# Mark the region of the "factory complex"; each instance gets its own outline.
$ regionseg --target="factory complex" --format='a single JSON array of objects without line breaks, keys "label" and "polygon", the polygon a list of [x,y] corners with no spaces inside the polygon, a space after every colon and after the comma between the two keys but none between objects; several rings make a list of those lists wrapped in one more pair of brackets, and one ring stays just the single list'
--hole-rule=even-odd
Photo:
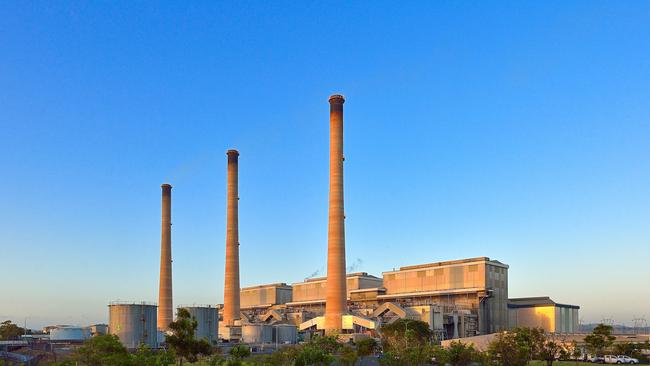
[{"label": "factory complex", "polygon": [[[377,276],[364,272],[346,273],[343,165],[343,95],[332,95],[329,99],[330,108],[329,199],[327,259],[327,276],[319,278],[310,278],[298,283],[274,283],[240,288],[238,205],[238,175],[239,151],[227,150],[227,205],[225,263],[223,304],[184,306],[197,321],[196,336],[211,342],[242,342],[252,344],[276,344],[293,343],[316,334],[336,335],[342,338],[376,337],[382,326],[401,318],[425,321],[439,340],[470,337],[495,333],[517,326],[539,326],[550,332],[573,333],[578,331],[578,306],[558,304],[547,298],[508,299],[508,264],[486,257],[480,257],[406,266]],[[159,296],[158,303],[109,303],[109,332],[117,335],[125,346],[132,349],[143,343],[156,347],[162,344],[174,316],[172,284],[172,244],[171,219],[172,185],[163,184]]]}]

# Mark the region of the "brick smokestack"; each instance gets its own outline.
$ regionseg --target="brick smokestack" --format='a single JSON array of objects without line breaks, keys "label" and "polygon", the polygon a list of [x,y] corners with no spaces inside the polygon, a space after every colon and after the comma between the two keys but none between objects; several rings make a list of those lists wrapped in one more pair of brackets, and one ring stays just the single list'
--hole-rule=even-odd
[{"label": "brick smokestack", "polygon": [[240,319],[240,291],[239,268],[239,247],[238,224],[238,160],[239,152],[236,150],[227,150],[228,159],[227,198],[227,217],[226,250],[225,278],[224,295],[223,321],[225,326],[230,326],[234,325],[234,321]]},{"label": "brick smokestack", "polygon": [[168,184],[162,184],[162,217],[161,240],[160,280],[159,285],[158,315],[157,322],[158,328],[164,331],[168,330],[168,326],[173,320],[172,278],[171,234],[171,192],[172,186]]},{"label": "brick smokestack", "polygon": [[344,97],[340,95],[333,95],[329,98],[330,108],[330,156],[329,161],[330,167],[329,204],[328,247],[327,283],[325,322],[326,333],[338,333],[342,328],[342,316],[347,310],[346,272],[345,249],[344,206],[343,171],[343,111]]}]

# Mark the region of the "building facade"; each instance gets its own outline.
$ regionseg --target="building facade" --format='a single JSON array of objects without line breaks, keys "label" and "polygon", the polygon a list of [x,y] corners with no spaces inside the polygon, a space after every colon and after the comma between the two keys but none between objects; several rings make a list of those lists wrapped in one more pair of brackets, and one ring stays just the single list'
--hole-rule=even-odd
[{"label": "building facade", "polygon": [[276,284],[271,284],[248,287],[242,288],[240,294],[241,309],[263,308],[267,308],[275,305],[284,304],[292,301],[293,288],[285,283],[274,283]]},{"label": "building facade", "polygon": [[521,327],[542,327],[546,332],[553,333],[576,333],[579,329],[579,306],[556,303],[548,297],[530,297],[528,298],[517,298],[509,299],[508,306],[509,323],[510,328]]},{"label": "building facade", "polygon": [[[365,324],[362,318],[372,320],[377,327],[400,318],[424,320],[441,339],[465,337],[496,332],[508,329],[508,266],[498,261],[483,257],[402,267],[398,270],[383,272],[383,279],[361,272],[346,274],[348,314],[360,324]],[[282,283],[248,287],[241,290],[242,312],[250,322],[287,323],[302,326],[311,320],[316,330],[325,310],[327,281],[324,277],[310,279],[290,285]]]},{"label": "building facade", "polygon": [[395,302],[405,306],[436,304],[444,307],[447,314],[456,311],[468,311],[479,319],[475,334],[483,334],[496,332],[507,329],[508,323],[507,303],[508,299],[508,265],[486,257],[477,257],[468,259],[448,261],[404,267],[396,270],[383,273],[385,294],[377,296],[380,300]]}]

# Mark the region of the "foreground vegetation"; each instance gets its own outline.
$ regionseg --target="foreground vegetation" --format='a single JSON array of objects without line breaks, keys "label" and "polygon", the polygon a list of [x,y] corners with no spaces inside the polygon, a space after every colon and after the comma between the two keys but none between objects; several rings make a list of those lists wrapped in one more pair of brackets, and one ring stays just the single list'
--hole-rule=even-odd
[{"label": "foreground vegetation", "polygon": [[[251,355],[249,347],[245,345],[235,345],[225,354],[221,354],[221,348],[213,347],[203,340],[195,340],[193,335],[197,325],[187,312],[181,309],[175,322],[170,327],[174,333],[165,338],[170,350],[154,352],[147,347],[141,347],[134,353],[129,353],[121,344],[116,336],[109,335],[95,337],[89,340],[66,360],[54,364],[58,366],[165,366],[173,365],[218,366],[326,366],[333,365],[354,366],[370,356],[376,364],[390,366],[408,366],[431,365],[466,366],[474,365],[507,366],[581,366],[582,362],[567,360],[582,357],[582,350],[574,343],[568,344],[538,328],[520,328],[498,334],[486,351],[477,350],[470,344],[454,341],[446,349],[435,344],[433,335],[427,324],[420,321],[404,319],[398,320],[381,328],[381,342],[368,338],[353,343],[341,343],[333,336],[312,338],[309,342],[298,345],[285,346],[270,354]],[[594,329],[593,333],[585,337],[586,348],[591,354],[600,355],[606,352],[614,354],[625,354],[647,362],[641,353],[641,349],[650,347],[649,343],[641,344],[622,343],[614,345],[610,327],[601,325]]]}]

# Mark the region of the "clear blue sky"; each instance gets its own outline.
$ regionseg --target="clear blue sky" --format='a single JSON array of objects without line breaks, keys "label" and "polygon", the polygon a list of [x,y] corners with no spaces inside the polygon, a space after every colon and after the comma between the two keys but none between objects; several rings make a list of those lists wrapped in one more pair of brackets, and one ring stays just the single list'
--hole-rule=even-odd
[{"label": "clear blue sky", "polygon": [[511,297],[548,295],[557,301],[580,305],[584,322],[610,318],[630,324],[633,315],[650,315],[650,265],[650,3],[641,1],[527,2],[192,2],[4,2],[0,11],[0,316],[37,326],[52,323],[88,324],[107,320],[107,303],[113,299],[157,301],[160,232],[160,183],[170,182],[173,186],[174,304],[221,302],[223,291],[226,149],[240,149],[240,218],[242,285],[299,281],[326,266],[328,149],[328,95],[345,94],[345,174],[348,262],[374,275],[404,265],[487,255],[508,264]]}]

